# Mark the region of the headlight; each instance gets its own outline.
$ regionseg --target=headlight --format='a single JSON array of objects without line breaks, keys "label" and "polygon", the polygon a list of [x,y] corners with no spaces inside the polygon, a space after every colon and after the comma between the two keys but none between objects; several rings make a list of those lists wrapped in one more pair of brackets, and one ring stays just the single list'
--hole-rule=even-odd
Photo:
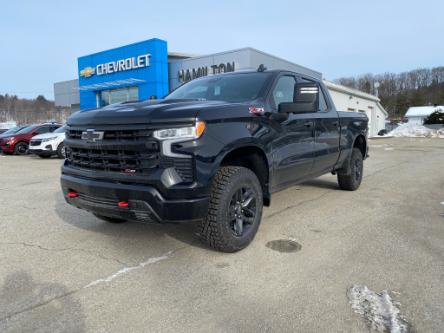
[{"label": "headlight", "polygon": [[201,121],[197,121],[195,126],[176,128],[158,130],[154,131],[153,135],[156,139],[161,140],[177,140],[198,139],[202,135],[205,129],[205,122]]},{"label": "headlight", "polygon": [[15,140],[15,137],[12,137],[8,138],[4,141],[6,141],[6,144],[13,144]]},{"label": "headlight", "polygon": [[48,137],[50,138],[46,138],[42,139],[42,142],[46,142],[51,141],[57,138],[58,137]]}]

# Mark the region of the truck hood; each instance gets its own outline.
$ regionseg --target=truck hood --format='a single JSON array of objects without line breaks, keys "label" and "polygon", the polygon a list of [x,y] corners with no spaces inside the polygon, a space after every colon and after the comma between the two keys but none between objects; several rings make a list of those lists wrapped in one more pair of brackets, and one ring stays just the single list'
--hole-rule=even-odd
[{"label": "truck hood", "polygon": [[194,123],[197,114],[201,111],[209,109],[217,109],[229,103],[218,101],[182,100],[157,100],[155,101],[129,102],[114,104],[98,109],[78,111],[68,119],[67,124],[70,126],[112,125],[119,124],[175,124]]}]

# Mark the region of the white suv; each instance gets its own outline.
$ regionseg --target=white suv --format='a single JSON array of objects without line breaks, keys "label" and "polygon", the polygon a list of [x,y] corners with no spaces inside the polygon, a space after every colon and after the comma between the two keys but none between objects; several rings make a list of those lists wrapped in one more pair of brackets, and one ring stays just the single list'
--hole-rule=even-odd
[{"label": "white suv", "polygon": [[48,158],[52,156],[52,155],[56,155],[60,158],[65,158],[64,139],[65,141],[65,126],[62,126],[53,132],[49,133],[42,134],[32,137],[29,146],[29,152],[37,155],[42,158]]}]

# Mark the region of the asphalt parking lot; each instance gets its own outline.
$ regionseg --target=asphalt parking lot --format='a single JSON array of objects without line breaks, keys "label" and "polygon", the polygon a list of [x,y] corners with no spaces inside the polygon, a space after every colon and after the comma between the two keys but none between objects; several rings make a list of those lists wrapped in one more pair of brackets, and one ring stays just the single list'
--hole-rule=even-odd
[{"label": "asphalt parking lot", "polygon": [[[254,241],[246,250],[233,254],[223,254],[204,248],[196,239],[191,225],[146,225],[138,223],[110,224],[65,204],[59,186],[59,168],[61,161],[57,159],[45,160],[34,157],[0,156],[0,332],[9,332],[362,332],[370,332],[365,317],[352,310],[346,293],[352,285],[362,285],[377,293],[387,290],[400,307],[401,314],[414,332],[442,332],[444,323],[444,209],[444,139],[371,139],[370,157],[366,162],[363,184],[357,192],[339,191],[335,176],[328,175],[274,195],[271,208],[265,208],[262,224]],[[274,240],[292,240],[295,247],[271,245]]]}]

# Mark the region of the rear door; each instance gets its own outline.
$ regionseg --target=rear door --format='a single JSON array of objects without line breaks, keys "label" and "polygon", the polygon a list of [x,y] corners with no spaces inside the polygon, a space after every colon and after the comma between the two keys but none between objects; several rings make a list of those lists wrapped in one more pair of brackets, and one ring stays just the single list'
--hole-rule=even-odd
[{"label": "rear door", "polygon": [[[315,121],[313,117],[313,113],[297,114],[289,113],[287,119],[281,122],[276,122],[276,128],[278,128],[278,136],[273,142],[272,146],[273,154],[273,178],[272,185],[275,189],[284,187],[291,184],[302,180],[311,173],[313,164],[314,132]],[[285,74],[278,78],[272,91],[271,104],[274,108],[274,112],[277,112],[279,104],[283,102],[294,102],[294,97],[295,85],[297,81],[295,76]]]},{"label": "rear door", "polygon": [[327,97],[326,91],[324,91],[322,86],[319,86],[319,111],[314,115],[315,121],[315,134],[314,151],[315,159],[312,173],[316,175],[330,172],[337,161],[339,157],[340,124],[338,114],[331,102]]}]

